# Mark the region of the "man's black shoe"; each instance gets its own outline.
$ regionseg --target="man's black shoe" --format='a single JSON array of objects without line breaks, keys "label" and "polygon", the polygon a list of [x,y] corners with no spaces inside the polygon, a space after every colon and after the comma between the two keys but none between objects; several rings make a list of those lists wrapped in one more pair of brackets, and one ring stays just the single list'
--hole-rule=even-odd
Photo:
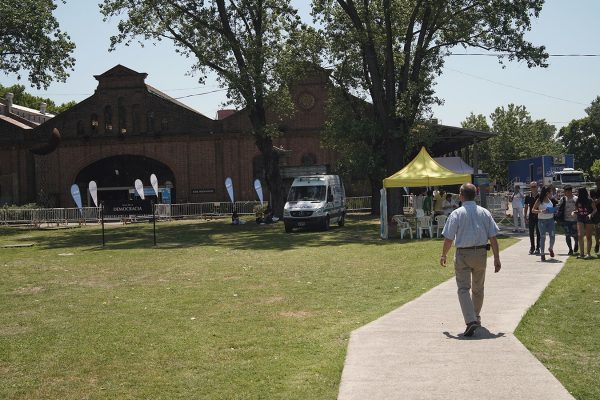
[{"label": "man's black shoe", "polygon": [[540,255],[540,250],[538,249],[536,249],[534,253],[536,255]]},{"label": "man's black shoe", "polygon": [[572,248],[570,251],[569,249],[568,255],[570,256],[574,254]]},{"label": "man's black shoe", "polygon": [[468,323],[465,331],[464,334],[465,337],[472,337],[478,327],[480,326],[478,322],[477,321],[473,321],[473,322]]},{"label": "man's black shoe", "polygon": [[532,248],[529,250],[529,255],[533,255],[535,250]]}]

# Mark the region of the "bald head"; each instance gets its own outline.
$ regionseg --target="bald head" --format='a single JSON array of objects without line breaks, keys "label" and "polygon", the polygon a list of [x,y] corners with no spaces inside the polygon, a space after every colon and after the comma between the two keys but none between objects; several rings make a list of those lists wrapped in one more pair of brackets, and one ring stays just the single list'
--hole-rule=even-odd
[{"label": "bald head", "polygon": [[460,188],[460,193],[464,200],[465,201],[471,201],[475,200],[476,194],[476,186],[471,183],[464,183]]}]

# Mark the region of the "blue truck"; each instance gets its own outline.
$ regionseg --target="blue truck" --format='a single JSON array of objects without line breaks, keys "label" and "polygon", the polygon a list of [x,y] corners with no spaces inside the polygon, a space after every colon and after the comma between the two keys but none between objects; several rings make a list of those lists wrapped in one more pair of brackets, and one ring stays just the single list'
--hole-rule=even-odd
[{"label": "blue truck", "polygon": [[526,159],[509,161],[508,168],[508,179],[511,184],[520,183],[528,183],[535,181],[542,185],[547,185],[551,184],[558,188],[568,184],[575,186],[586,184],[583,172],[574,169],[574,156],[571,154],[557,156],[545,155]]}]

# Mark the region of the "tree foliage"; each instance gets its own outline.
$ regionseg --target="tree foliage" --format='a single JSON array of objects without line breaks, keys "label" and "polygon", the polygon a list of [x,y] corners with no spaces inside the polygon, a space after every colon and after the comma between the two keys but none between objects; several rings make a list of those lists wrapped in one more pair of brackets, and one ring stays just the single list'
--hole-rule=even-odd
[{"label": "tree foliage", "polygon": [[508,161],[534,157],[544,155],[558,155],[564,152],[563,145],[555,139],[556,128],[543,119],[534,121],[524,106],[510,104],[506,107],[498,107],[490,116],[492,123],[491,128],[487,123],[486,119],[482,114],[476,115],[472,114],[460,124],[465,128],[483,131],[490,131],[495,132],[497,136],[478,144],[479,160],[479,168],[488,173],[499,182],[506,183],[508,178]]},{"label": "tree foliage", "polygon": [[600,95],[592,101],[590,106],[585,109],[587,116],[581,119],[573,120],[565,127],[560,130],[559,135],[560,140],[564,145],[567,153],[575,156],[576,166],[587,172],[592,172],[591,169],[595,160],[600,159]]},{"label": "tree foliage", "polygon": [[328,52],[331,63],[335,65],[335,74],[337,81],[349,90],[366,94],[372,102],[376,121],[381,130],[381,148],[385,148],[386,172],[391,173],[398,169],[411,151],[408,147],[411,129],[415,123],[427,115],[432,104],[439,101],[434,94],[434,79],[441,73],[444,59],[452,48],[459,46],[479,48],[501,52],[500,60],[523,60],[530,66],[545,66],[547,55],[543,46],[536,47],[524,39],[524,34],[531,28],[531,20],[539,15],[544,0],[489,0],[485,1],[471,0],[366,0],[359,2],[351,0],[313,0],[315,15],[324,27],[323,31],[328,41]]},{"label": "tree foliage", "polygon": [[31,85],[39,88],[47,88],[52,81],[65,81],[69,75],[68,71],[73,69],[75,59],[71,56],[76,45],[71,42],[69,36],[60,30],[58,22],[52,13],[57,8],[54,0],[2,0],[0,4],[0,70],[7,74],[15,74],[20,80],[22,71],[28,71],[28,78]]},{"label": "tree foliage", "polygon": [[593,163],[590,169],[590,171],[594,179],[598,179],[600,176],[600,159],[596,159]]},{"label": "tree foliage", "polygon": [[46,111],[52,114],[58,114],[77,104],[75,101],[71,101],[58,105],[51,99],[32,95],[26,92],[25,86],[21,85],[14,85],[7,87],[0,84],[0,97],[5,98],[7,93],[14,93],[13,103],[15,104],[34,109],[39,109],[41,103],[46,103],[47,106]]},{"label": "tree foliage", "polygon": [[111,49],[119,43],[128,44],[136,38],[155,40],[167,39],[173,42],[178,52],[186,57],[195,59],[193,70],[202,82],[210,71],[215,72],[221,85],[228,89],[228,97],[232,104],[246,109],[249,115],[255,142],[263,157],[267,186],[272,194],[273,208],[277,212],[282,210],[284,195],[279,169],[279,154],[273,146],[273,137],[280,134],[276,122],[269,125],[266,115],[266,109],[273,109],[278,115],[289,115],[291,108],[288,85],[290,77],[297,75],[296,67],[303,61],[310,61],[313,54],[302,45],[315,39],[310,30],[302,25],[295,9],[285,0],[264,0],[260,1],[238,0],[177,0],[104,0],[100,7],[105,17],[116,16],[122,18],[118,24],[119,34],[111,39]]}]

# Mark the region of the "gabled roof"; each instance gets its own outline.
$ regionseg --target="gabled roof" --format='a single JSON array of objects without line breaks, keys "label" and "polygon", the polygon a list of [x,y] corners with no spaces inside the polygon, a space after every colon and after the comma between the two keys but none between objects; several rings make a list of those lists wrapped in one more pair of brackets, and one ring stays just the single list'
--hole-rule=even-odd
[{"label": "gabled roof", "polygon": [[384,179],[383,183],[385,188],[416,187],[462,184],[467,182],[471,182],[471,174],[459,174],[444,167],[438,163],[432,158],[423,146],[417,156],[403,168],[391,176]]},{"label": "gabled roof", "polygon": [[32,129],[32,126],[30,126],[26,124],[20,120],[15,118],[0,114],[0,120],[2,120],[19,128],[24,129]]},{"label": "gabled roof", "polygon": [[143,76],[143,80],[147,77],[147,73],[140,73],[124,66],[119,64],[99,75],[93,75],[98,81],[100,77],[101,78],[114,77],[133,76]]},{"label": "gabled roof", "polygon": [[205,115],[194,109],[175,99],[157,89],[150,85],[146,84],[146,86],[149,92],[150,93],[179,106],[187,109],[195,113],[207,118]]}]

